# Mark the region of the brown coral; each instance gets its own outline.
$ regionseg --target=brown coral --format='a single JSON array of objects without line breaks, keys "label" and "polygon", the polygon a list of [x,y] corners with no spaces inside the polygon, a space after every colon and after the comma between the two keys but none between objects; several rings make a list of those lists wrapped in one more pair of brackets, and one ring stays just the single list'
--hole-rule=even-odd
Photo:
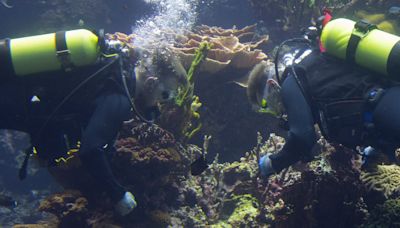
[{"label": "brown coral", "polygon": [[59,219],[60,223],[60,227],[77,226],[83,226],[86,224],[86,220],[88,216],[88,203],[87,199],[82,196],[80,192],[76,191],[67,191],[62,193],[52,195],[43,201],[41,203],[39,207],[40,211],[48,212],[54,214]]},{"label": "brown coral", "polygon": [[268,40],[268,36],[259,37],[258,41],[246,43],[241,40],[250,36],[254,37],[255,33],[254,30],[256,25],[248,26],[239,30],[234,28],[230,29],[225,29],[217,27],[210,27],[205,25],[195,28],[196,33],[188,33],[185,39],[180,39],[180,42],[173,49],[181,59],[186,69],[188,69],[195,56],[195,52],[200,45],[201,42],[209,42],[211,45],[211,50],[209,50],[207,57],[201,66],[199,70],[208,73],[215,73],[230,65],[235,68],[249,68],[267,58],[267,55],[257,48]]},{"label": "brown coral", "polygon": [[83,213],[87,210],[87,206],[88,202],[79,192],[75,191],[68,191],[66,192],[52,195],[42,202],[39,207],[39,210],[47,212],[52,213],[60,217],[64,217],[69,215],[73,213]]},{"label": "brown coral", "polygon": [[[208,51],[207,57],[198,70],[209,73],[215,73],[229,66],[240,69],[253,67],[256,64],[267,58],[267,55],[261,50],[256,48],[268,41],[268,36],[257,37],[256,41],[246,42],[245,41],[255,37],[255,25],[248,26],[242,29],[238,29],[234,28],[230,29],[225,29],[218,27],[211,27],[204,25],[195,28],[194,32],[188,32],[184,35],[180,35],[165,31],[165,33],[174,38],[175,42],[171,48],[175,54],[179,56],[185,69],[189,69],[190,66],[195,56],[195,52],[199,47],[201,42],[209,42],[211,45],[211,50]],[[118,32],[113,34],[107,34],[107,38],[113,40],[119,40],[130,48],[134,50],[133,41],[136,39],[144,39],[133,34],[128,35]]]},{"label": "brown coral", "polygon": [[114,40],[122,42],[123,44],[128,46],[130,49],[134,49],[133,42],[137,35],[133,34],[128,35],[120,32],[117,32],[113,34],[106,34],[106,38],[109,40]]}]

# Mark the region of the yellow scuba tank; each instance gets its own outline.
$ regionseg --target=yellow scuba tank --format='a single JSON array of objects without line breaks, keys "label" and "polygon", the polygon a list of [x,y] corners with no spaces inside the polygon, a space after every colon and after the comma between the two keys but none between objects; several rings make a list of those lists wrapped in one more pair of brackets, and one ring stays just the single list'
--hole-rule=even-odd
[{"label": "yellow scuba tank", "polygon": [[99,56],[100,51],[99,42],[99,38],[93,33],[83,28],[78,30],[65,31],[54,33],[34,36],[21,38],[0,40],[0,72],[1,76],[14,75],[21,76],[50,71],[63,70],[68,71],[75,67],[90,65],[96,62]]},{"label": "yellow scuba tank", "polygon": [[355,22],[348,19],[340,18],[329,21],[323,28],[320,39],[323,47],[327,53],[350,62],[355,63],[366,68],[382,74],[388,76],[393,79],[400,80],[400,37],[394,35],[377,29],[376,26],[364,21]]}]

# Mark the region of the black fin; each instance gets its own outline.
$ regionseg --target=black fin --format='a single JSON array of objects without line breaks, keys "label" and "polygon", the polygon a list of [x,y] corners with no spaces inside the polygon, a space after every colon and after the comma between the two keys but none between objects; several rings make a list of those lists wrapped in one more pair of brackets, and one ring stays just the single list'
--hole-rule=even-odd
[{"label": "black fin", "polygon": [[204,156],[201,156],[192,163],[190,167],[191,169],[191,174],[195,176],[197,176],[204,172],[209,166],[207,161]]},{"label": "black fin", "polygon": [[18,175],[20,180],[24,180],[26,178],[27,174],[27,168],[30,156],[31,156],[33,152],[33,148],[31,147],[29,148],[25,151],[25,155],[26,154],[23,162],[19,170],[19,174]]}]

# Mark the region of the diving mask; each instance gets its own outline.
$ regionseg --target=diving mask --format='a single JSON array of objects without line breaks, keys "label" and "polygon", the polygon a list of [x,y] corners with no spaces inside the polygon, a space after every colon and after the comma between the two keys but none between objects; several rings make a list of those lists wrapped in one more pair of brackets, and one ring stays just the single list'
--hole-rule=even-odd
[{"label": "diving mask", "polygon": [[262,96],[262,97],[259,98],[260,109],[258,111],[262,113],[267,113],[271,114],[275,116],[281,116],[283,113],[283,106],[281,98],[280,91],[281,88],[276,80],[272,79],[268,79],[265,86]]}]

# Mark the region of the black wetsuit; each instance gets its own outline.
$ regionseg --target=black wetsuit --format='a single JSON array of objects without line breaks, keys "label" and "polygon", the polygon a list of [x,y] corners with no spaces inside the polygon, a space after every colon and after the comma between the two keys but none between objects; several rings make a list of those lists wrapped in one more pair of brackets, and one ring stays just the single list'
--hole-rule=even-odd
[{"label": "black wetsuit", "polygon": [[[84,167],[109,194],[114,201],[120,200],[123,196],[125,190],[116,180],[110,168],[108,152],[115,150],[113,145],[123,121],[131,118],[130,103],[118,81],[113,74],[115,65],[111,67],[87,83],[65,102],[49,120],[50,115],[65,97],[69,93],[81,82],[102,66],[96,66],[83,69],[78,69],[69,73],[50,73],[41,75],[27,76],[20,78],[16,77],[0,84],[0,128],[19,130],[29,133],[31,137],[31,144],[37,149],[39,158],[48,160],[49,165],[54,165],[54,158],[65,155],[69,148],[68,143],[73,144],[80,140],[79,156]],[[40,102],[31,101],[33,95],[39,98]]]},{"label": "black wetsuit", "polygon": [[[317,139],[313,124],[319,124],[322,133],[330,142],[342,144],[351,148],[358,146],[374,146],[394,156],[394,149],[400,146],[400,108],[398,101],[400,94],[400,88],[389,81],[381,80],[384,76],[376,75],[344,62],[315,51],[295,67],[296,75],[289,68],[285,71],[286,77],[282,84],[282,93],[283,103],[288,115],[288,121],[289,129],[286,143],[281,151],[271,156],[272,166],[278,172],[300,160],[310,158],[311,151]],[[379,97],[371,97],[379,100],[372,101],[369,96],[382,87],[384,93]]]}]

